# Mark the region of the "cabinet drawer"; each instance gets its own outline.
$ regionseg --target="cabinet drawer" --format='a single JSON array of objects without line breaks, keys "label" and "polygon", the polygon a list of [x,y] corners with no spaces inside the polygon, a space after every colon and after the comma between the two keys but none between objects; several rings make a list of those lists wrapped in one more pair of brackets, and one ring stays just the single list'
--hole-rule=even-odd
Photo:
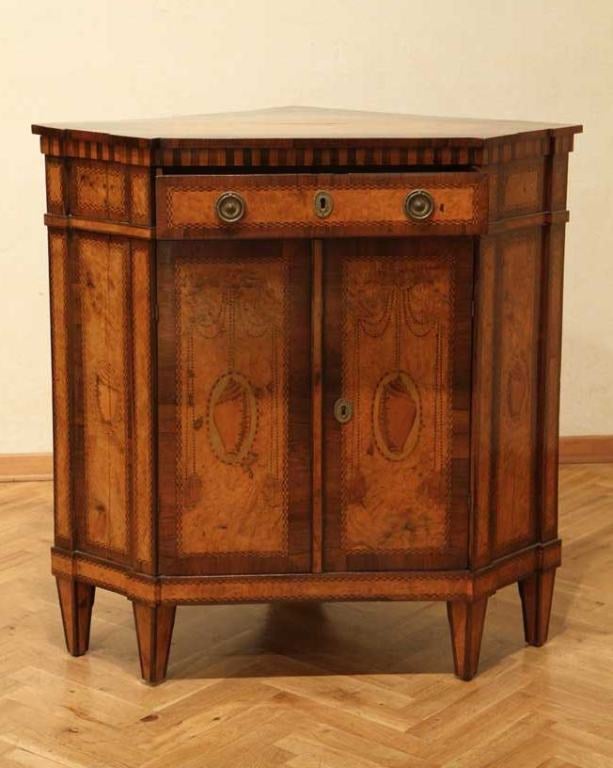
[{"label": "cabinet drawer", "polygon": [[[488,198],[486,174],[478,172],[440,172],[432,173],[372,174],[368,173],[334,174],[216,175],[177,175],[159,176],[156,181],[157,239],[253,237],[320,237],[346,235],[428,235],[477,234],[486,230]],[[235,221],[223,220],[223,215]],[[421,221],[417,216],[427,214]]]}]

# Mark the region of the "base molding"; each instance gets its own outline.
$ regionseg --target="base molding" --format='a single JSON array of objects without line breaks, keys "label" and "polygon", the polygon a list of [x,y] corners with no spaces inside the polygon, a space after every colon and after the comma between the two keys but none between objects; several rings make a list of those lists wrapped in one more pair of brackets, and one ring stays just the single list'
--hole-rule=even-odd
[{"label": "base molding", "polygon": [[613,435],[586,435],[584,436],[566,436],[560,438],[559,455],[560,464],[587,463],[613,463]]},{"label": "base molding", "polygon": [[152,605],[248,603],[306,600],[321,601],[379,600],[476,600],[538,571],[557,567],[561,561],[561,543],[558,539],[545,543],[535,544],[506,557],[499,559],[479,570],[380,572],[347,572],[312,574],[249,575],[186,577],[151,577],[79,552],[72,553],[52,548],[52,571],[55,576],[68,578],[120,593],[129,599]]},{"label": "base molding", "polygon": [[0,454],[0,482],[15,482],[48,481],[53,479],[53,453],[27,453],[25,454]]}]

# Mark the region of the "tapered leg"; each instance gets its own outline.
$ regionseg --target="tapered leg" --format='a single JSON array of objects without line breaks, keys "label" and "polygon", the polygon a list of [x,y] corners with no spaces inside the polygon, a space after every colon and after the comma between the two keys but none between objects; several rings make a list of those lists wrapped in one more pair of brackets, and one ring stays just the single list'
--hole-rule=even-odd
[{"label": "tapered leg", "polygon": [[458,600],[447,602],[448,617],[450,626],[455,670],[456,675],[466,681],[471,680],[477,672],[485,616],[488,598],[484,597],[473,602]]},{"label": "tapered leg", "polygon": [[538,571],[529,577],[518,582],[518,586],[522,604],[525,638],[528,645],[541,646],[547,641],[551,611],[555,576],[555,568],[542,571]]},{"label": "tapered leg", "polygon": [[81,656],[88,651],[92,610],[95,593],[95,587],[68,577],[58,576],[56,580],[67,649],[74,656]]},{"label": "tapered leg", "polygon": [[142,676],[144,680],[150,683],[157,683],[165,679],[176,611],[176,606],[161,605],[153,606],[134,601],[133,606]]}]

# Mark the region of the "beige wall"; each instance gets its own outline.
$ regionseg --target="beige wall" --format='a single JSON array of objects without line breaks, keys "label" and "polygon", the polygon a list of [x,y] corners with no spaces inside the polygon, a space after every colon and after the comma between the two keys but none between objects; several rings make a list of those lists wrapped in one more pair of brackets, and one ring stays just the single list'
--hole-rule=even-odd
[{"label": "beige wall", "polygon": [[1,274],[0,281],[0,452],[47,451],[51,446],[48,302],[42,161],[36,138],[28,134],[30,122],[108,119],[254,108],[271,105],[298,104],[444,115],[531,119],[584,123],[585,134],[577,138],[570,174],[571,223],[568,229],[562,411],[562,430],[564,434],[613,433],[613,215],[613,7],[609,0],[439,0],[435,2],[386,0],[81,0],[0,0],[0,169]]}]

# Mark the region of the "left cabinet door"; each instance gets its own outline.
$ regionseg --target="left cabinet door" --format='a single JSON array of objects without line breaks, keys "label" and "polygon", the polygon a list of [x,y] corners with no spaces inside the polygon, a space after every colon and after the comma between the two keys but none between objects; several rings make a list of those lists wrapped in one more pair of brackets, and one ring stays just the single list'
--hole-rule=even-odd
[{"label": "left cabinet door", "polygon": [[311,567],[310,333],[311,321],[311,261],[309,240],[241,240],[171,241],[158,243],[157,274],[158,307],[159,561],[161,574],[188,575],[305,572]]}]

